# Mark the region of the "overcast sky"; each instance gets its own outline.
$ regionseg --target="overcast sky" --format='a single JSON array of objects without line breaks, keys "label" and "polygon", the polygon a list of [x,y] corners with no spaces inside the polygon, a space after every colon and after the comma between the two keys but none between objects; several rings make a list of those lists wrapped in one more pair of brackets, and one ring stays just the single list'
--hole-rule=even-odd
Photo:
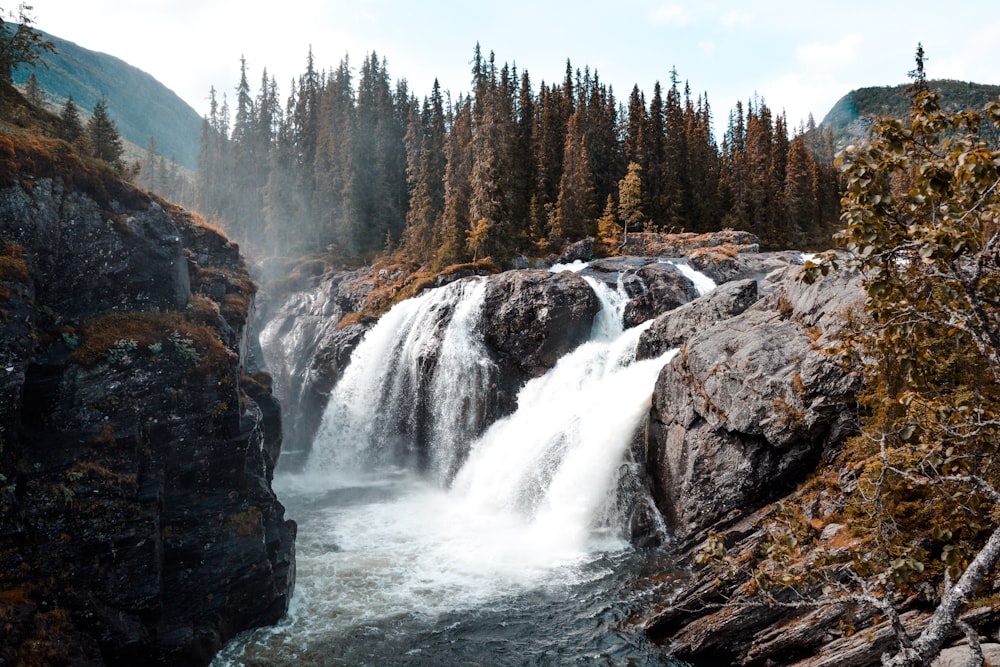
[{"label": "overcast sky", "polygon": [[529,71],[536,92],[540,81],[561,81],[568,57],[575,68],[591,67],[624,103],[634,83],[649,95],[656,80],[667,83],[673,66],[695,94],[707,92],[719,128],[736,102],[759,94],[773,110],[785,110],[792,126],[812,113],[818,123],[838,98],[858,87],[904,83],[918,42],[926,48],[928,76],[1000,84],[1000,4],[996,0],[812,2],[782,0],[730,2],[675,0],[576,0],[572,2],[509,0],[502,2],[371,0],[33,0],[36,27],[93,50],[109,53],[153,75],[204,116],[210,86],[232,97],[238,79],[240,55],[246,56],[254,95],[258,91],[262,67],[276,77],[282,101],[288,96],[289,82],[303,72],[310,44],[319,68],[335,67],[347,53],[355,67],[371,50],[387,60],[391,79],[406,78],[417,97],[428,95],[435,77],[455,95],[469,90],[470,62],[477,41],[501,63],[509,62]]}]

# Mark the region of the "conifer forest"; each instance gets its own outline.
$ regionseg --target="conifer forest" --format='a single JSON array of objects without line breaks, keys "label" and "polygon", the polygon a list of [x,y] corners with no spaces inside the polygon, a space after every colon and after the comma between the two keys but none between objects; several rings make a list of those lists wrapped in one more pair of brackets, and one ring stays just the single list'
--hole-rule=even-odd
[{"label": "conifer forest", "polygon": [[203,120],[192,204],[227,230],[236,240],[261,254],[288,256],[322,253],[348,258],[369,258],[386,249],[403,248],[410,258],[432,268],[489,257],[500,266],[520,255],[538,256],[590,235],[613,245],[621,232],[647,230],[704,232],[728,228],[747,230],[760,237],[763,248],[826,248],[839,217],[839,188],[829,138],[810,120],[795,127],[758,97],[734,104],[717,139],[708,94],[696,94],[671,70],[666,88],[656,83],[650,95],[634,86],[623,103],[590,68],[574,69],[568,60],[563,81],[533,83],[527,70],[499,63],[476,47],[471,63],[471,92],[454,97],[436,85],[420,100],[403,79],[392,83],[386,61],[367,54],[357,72],[347,57],[329,71],[317,68],[310,50],[305,68],[282,103],[277,82],[264,71],[256,95],[252,92],[246,60],[241,60],[241,78],[233,99],[212,89],[210,112]]}]

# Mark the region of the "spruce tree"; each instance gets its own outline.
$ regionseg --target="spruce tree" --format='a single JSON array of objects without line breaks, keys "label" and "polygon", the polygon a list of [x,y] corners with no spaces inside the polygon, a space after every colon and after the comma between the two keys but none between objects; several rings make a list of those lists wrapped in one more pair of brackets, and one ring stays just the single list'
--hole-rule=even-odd
[{"label": "spruce tree", "polygon": [[576,241],[596,231],[597,205],[595,194],[593,171],[589,157],[584,124],[585,112],[583,107],[579,107],[570,120],[565,149],[564,166],[556,209],[555,223],[550,232],[550,238],[557,243]]},{"label": "spruce tree", "polygon": [[70,143],[75,143],[83,137],[85,132],[85,128],[77,107],[73,100],[72,96],[69,96],[60,115],[60,119],[59,130],[61,138]]},{"label": "spruce tree", "polygon": [[124,151],[121,138],[115,123],[108,114],[106,101],[103,97],[96,102],[92,115],[87,124],[87,131],[93,156],[117,166],[121,165],[121,157]]}]

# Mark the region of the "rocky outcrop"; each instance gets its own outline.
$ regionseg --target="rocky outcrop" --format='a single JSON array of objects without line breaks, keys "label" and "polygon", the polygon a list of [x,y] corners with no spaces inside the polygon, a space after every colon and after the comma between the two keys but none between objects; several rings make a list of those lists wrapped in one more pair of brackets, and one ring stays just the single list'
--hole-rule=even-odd
[{"label": "rocky outcrop", "polygon": [[756,236],[748,232],[728,230],[701,234],[687,232],[680,233],[638,232],[629,233],[627,243],[620,249],[627,254],[650,257],[683,257],[703,248],[725,248],[732,253],[758,253],[760,241]]},{"label": "rocky outcrop", "polygon": [[695,250],[687,256],[688,263],[694,268],[711,278],[718,284],[738,280],[753,278],[758,279],[777,270],[790,265],[802,265],[804,254],[796,252],[736,252],[730,247],[718,247],[712,246]]},{"label": "rocky outcrop", "polygon": [[[761,554],[769,534],[764,527],[776,511],[771,501],[795,497],[796,485],[814,471],[821,455],[833,452],[853,430],[854,405],[860,378],[827,351],[864,300],[857,275],[837,271],[810,286],[795,279],[799,268],[790,265],[760,280],[737,281],[720,286],[715,292],[658,318],[639,342],[640,356],[651,356],[671,347],[682,347],[677,359],[663,368],[657,382],[645,443],[645,464],[657,506],[665,515],[674,535],[669,547],[677,562],[691,568],[688,581],[672,592],[669,602],[649,613],[645,631],[673,657],[696,664],[768,665],[872,665],[893,642],[892,630],[871,609],[843,603],[825,606],[735,603],[746,577],[719,576],[712,568],[694,564],[708,537],[721,540],[733,562],[750,563]],[[827,518],[839,505],[823,491],[805,517],[824,529],[824,540],[833,541],[844,527],[830,524]],[[903,621],[916,624],[922,617],[913,610]],[[845,628],[866,628],[864,633],[845,632]]]},{"label": "rocky outcrop", "polygon": [[[825,447],[842,439],[850,427],[851,407],[859,379],[824,352],[843,326],[845,312],[861,306],[861,293],[856,277],[838,274],[809,286],[792,279],[797,269],[790,266],[781,277],[780,287],[739,314],[700,330],[688,337],[678,358],[663,369],[655,387],[646,459],[656,487],[654,495],[662,511],[671,521],[676,537],[682,540],[733,511],[761,505],[810,471]],[[716,312],[716,302],[733,311],[743,307],[752,292],[747,283],[738,283],[703,304],[689,304],[688,310]],[[654,349],[674,346],[680,341],[669,334],[677,329],[672,313],[656,324],[644,347]],[[667,340],[657,342],[655,332],[661,332]]]},{"label": "rocky outcrop", "polygon": [[255,291],[235,246],[178,209],[147,197],[99,168],[77,164],[71,153],[54,158],[41,147],[25,143],[6,155],[0,194],[0,357],[0,664],[206,665],[224,642],[243,629],[275,622],[286,611],[294,580],[294,523],[287,519],[269,484],[280,449],[280,410],[263,375],[249,377],[243,364],[254,337],[247,325]]},{"label": "rocky outcrop", "polygon": [[756,280],[745,280],[724,284],[701,298],[681,306],[655,319],[652,325],[641,334],[636,351],[637,359],[654,358],[673,348],[679,347],[696,334],[721,321],[741,314],[760,298]]},{"label": "rocky outcrop", "polygon": [[554,273],[542,270],[507,271],[489,280],[484,302],[482,324],[485,345],[498,368],[499,416],[514,410],[517,390],[529,379],[539,376],[554,366],[560,357],[589,339],[594,317],[601,306],[590,286],[578,275],[568,272]]}]

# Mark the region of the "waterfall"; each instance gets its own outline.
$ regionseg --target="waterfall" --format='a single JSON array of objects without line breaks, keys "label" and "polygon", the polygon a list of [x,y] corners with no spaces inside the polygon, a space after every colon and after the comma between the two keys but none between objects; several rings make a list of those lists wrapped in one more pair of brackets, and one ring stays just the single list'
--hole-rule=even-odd
[{"label": "waterfall", "polygon": [[700,297],[715,289],[717,285],[713,279],[690,266],[686,260],[668,260],[679,272],[690,280],[694,285]]},{"label": "waterfall", "polygon": [[521,387],[515,412],[486,427],[484,412],[497,371],[483,343],[481,319],[487,281],[470,277],[395,305],[365,336],[331,397],[305,473],[277,475],[274,485],[298,523],[296,593],[288,616],[276,627],[256,631],[229,646],[214,664],[221,666],[318,663],[357,664],[524,664],[528,662],[664,664],[643,641],[618,627],[637,593],[631,581],[645,553],[628,549],[624,533],[630,496],[617,488],[632,465],[628,449],[648,410],[657,373],[676,351],[651,360],[635,361],[635,345],[644,326],[622,331],[623,290],[590,281],[603,307],[592,328],[592,339],[564,357],[548,372]]},{"label": "waterfall", "polygon": [[344,474],[376,467],[411,466],[430,471],[444,480],[455,470],[466,444],[483,429],[485,396],[494,368],[482,345],[477,325],[486,286],[483,279],[462,280],[397,304],[379,320],[354,352],[343,377],[333,391],[315,441],[309,467]]},{"label": "waterfall", "polygon": [[615,475],[634,434],[647,412],[656,375],[673,354],[634,363],[635,345],[644,326],[623,331],[621,315],[628,298],[621,285],[616,289],[587,277],[602,306],[594,322],[591,340],[564,357],[546,374],[527,383],[518,394],[516,412],[483,430],[483,408],[490,383],[496,371],[483,345],[479,324],[486,282],[480,279],[460,281],[398,304],[378,322],[356,349],[344,376],[332,394],[313,451],[310,467],[343,473],[372,467],[417,466],[445,485],[453,478],[451,493],[482,513],[505,512],[518,516],[528,530],[566,553],[586,548],[587,536],[596,530],[614,493]]},{"label": "waterfall", "polygon": [[529,527],[528,534],[546,544],[555,553],[568,554],[585,550],[594,529],[611,528],[616,538],[619,526],[596,525],[613,496],[615,475],[636,430],[649,408],[653,386],[660,368],[676,353],[675,349],[658,358],[631,363],[641,327],[635,327],[614,341],[594,341],[583,345],[559,361],[549,373],[526,384],[518,396],[518,411],[491,426],[473,446],[468,460],[454,482],[454,491],[462,494],[468,504],[485,512],[509,512],[521,515]]}]

